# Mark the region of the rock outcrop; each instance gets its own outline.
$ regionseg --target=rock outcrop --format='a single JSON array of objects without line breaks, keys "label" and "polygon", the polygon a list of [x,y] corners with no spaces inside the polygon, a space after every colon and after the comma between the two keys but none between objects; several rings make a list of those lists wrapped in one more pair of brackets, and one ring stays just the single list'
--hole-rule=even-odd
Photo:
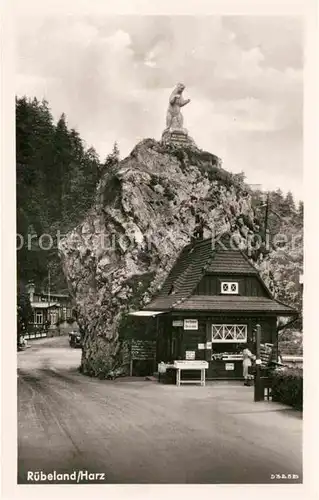
[{"label": "rock outcrop", "polygon": [[123,314],[129,310],[140,307],[148,302],[162,284],[178,254],[194,235],[206,237],[231,230],[244,238],[257,228],[249,193],[243,184],[236,183],[236,177],[221,168],[221,162],[219,158],[194,146],[185,145],[163,144],[151,139],[145,139],[136,146],[128,157],[123,160],[102,178],[98,187],[96,203],[84,221],[60,243],[60,253],[64,270],[71,292],[75,299],[79,323],[84,334],[81,369],[84,374],[105,377],[115,366],[118,353],[118,330]]}]

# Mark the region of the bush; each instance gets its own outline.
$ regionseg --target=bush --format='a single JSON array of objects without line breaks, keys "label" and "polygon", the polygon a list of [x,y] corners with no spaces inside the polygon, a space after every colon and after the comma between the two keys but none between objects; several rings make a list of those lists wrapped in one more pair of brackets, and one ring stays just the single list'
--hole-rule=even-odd
[{"label": "bush", "polygon": [[70,317],[66,319],[66,322],[69,324],[73,324],[76,320],[74,317]]},{"label": "bush", "polygon": [[302,368],[286,368],[284,369],[279,369],[274,371],[272,378],[272,400],[283,403],[302,411],[303,405],[303,372]]}]

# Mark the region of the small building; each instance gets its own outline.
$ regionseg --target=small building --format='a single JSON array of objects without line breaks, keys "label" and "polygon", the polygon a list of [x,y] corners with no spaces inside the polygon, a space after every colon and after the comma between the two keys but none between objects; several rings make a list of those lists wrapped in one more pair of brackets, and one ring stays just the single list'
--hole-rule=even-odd
[{"label": "small building", "polygon": [[73,318],[73,307],[72,300],[69,294],[52,291],[51,293],[41,290],[37,290],[33,283],[28,283],[27,288],[31,306],[33,310],[33,320],[31,323],[31,329],[40,329],[49,328],[50,330],[54,330],[58,328],[58,326],[69,321],[71,322]]},{"label": "small building", "polygon": [[196,240],[183,249],[158,294],[143,310],[132,314],[138,316],[156,316],[156,342],[157,362],[170,363],[177,360],[205,360],[210,364],[206,375],[208,379],[225,378],[242,378],[242,346],[247,343],[254,352],[254,336],[257,324],[261,325],[262,343],[277,344],[277,318],[284,316],[298,316],[298,312],[291,307],[274,299],[257,270],[242,250],[235,247],[228,234],[219,244],[210,239]]}]

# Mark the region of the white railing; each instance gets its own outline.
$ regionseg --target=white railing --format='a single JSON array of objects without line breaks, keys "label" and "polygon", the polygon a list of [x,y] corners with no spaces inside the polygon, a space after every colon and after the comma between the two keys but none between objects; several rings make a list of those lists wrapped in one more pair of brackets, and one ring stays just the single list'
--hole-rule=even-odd
[{"label": "white railing", "polygon": [[36,333],[33,333],[25,334],[24,337],[26,340],[32,340],[34,339],[47,337],[47,333],[45,332],[40,332]]}]

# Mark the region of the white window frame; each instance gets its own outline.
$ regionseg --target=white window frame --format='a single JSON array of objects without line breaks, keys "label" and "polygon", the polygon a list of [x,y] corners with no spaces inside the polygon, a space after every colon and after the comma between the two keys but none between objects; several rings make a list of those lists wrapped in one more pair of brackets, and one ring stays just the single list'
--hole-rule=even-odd
[{"label": "white window frame", "polygon": [[211,333],[212,331],[212,343],[247,343],[247,324],[212,324]]},{"label": "white window frame", "polygon": [[50,322],[51,325],[53,325],[57,323],[58,318],[58,314],[56,310],[53,310],[49,312]]},{"label": "white window frame", "polygon": [[[43,311],[41,310],[36,310],[34,314],[34,323],[38,325],[42,325],[43,323]],[[40,318],[40,319],[38,322],[38,318]]]},{"label": "white window frame", "polygon": [[[239,291],[239,284],[238,282],[234,282],[222,281],[221,284],[221,294],[234,295],[238,295]],[[227,290],[224,290],[224,286],[227,285]],[[235,290],[231,290],[231,289],[234,285],[235,286]]]}]

